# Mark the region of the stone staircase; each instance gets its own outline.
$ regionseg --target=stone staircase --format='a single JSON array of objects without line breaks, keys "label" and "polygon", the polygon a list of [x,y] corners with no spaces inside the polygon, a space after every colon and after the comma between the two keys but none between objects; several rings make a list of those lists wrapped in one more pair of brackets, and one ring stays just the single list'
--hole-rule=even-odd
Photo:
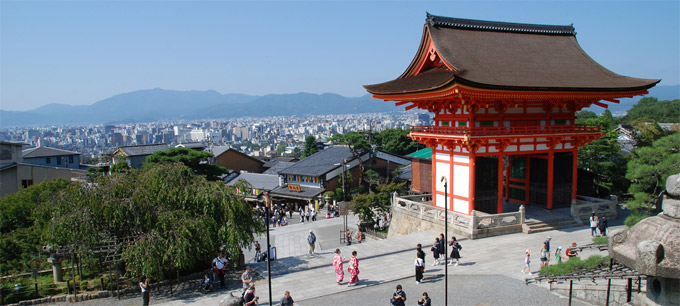
[{"label": "stone staircase", "polygon": [[584,225],[582,223],[571,217],[566,217],[562,218],[543,221],[537,220],[527,220],[523,226],[523,232],[527,234],[567,228],[576,227],[581,227]]}]

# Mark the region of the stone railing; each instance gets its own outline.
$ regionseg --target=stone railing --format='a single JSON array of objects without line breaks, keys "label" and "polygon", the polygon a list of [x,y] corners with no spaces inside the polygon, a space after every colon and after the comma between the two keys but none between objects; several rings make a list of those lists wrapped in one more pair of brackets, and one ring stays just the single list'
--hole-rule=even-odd
[{"label": "stone railing", "polygon": [[[524,213],[521,208],[520,211],[500,214],[489,214],[473,210],[471,215],[467,215],[451,211],[448,212],[448,223],[452,230],[463,233],[469,238],[479,238],[512,232],[521,232],[524,221]],[[392,209],[408,213],[420,219],[428,219],[443,225],[445,218],[445,213],[443,208],[433,206],[423,202],[431,201],[431,195],[399,196],[393,193]]]},{"label": "stone railing", "polygon": [[595,198],[579,195],[578,195],[576,200],[571,206],[571,215],[576,218],[582,221],[587,221],[594,211],[599,218],[604,213],[610,220],[616,219],[617,214],[616,210],[618,202],[618,198],[615,196],[611,196],[611,199],[605,199]]},{"label": "stone railing", "polygon": [[473,211],[473,215],[472,222],[475,230],[498,228],[498,227],[516,225],[521,226],[524,222],[524,211],[522,206],[519,211],[497,214],[488,214],[483,212],[477,211]]}]

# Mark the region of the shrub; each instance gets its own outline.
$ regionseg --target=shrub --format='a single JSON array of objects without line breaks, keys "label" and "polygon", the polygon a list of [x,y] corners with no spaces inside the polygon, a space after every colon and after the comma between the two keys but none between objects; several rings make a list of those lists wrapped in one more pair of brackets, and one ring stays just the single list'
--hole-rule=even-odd
[{"label": "shrub", "polygon": [[539,272],[539,276],[554,276],[565,275],[570,274],[580,269],[591,270],[601,265],[602,263],[609,262],[610,258],[609,256],[603,257],[599,255],[593,255],[584,261],[577,257],[571,257],[568,261],[553,265],[541,268]]},{"label": "shrub", "polygon": [[606,245],[607,243],[607,237],[605,236],[601,236],[599,237],[595,237],[593,238],[593,242],[598,245]]}]

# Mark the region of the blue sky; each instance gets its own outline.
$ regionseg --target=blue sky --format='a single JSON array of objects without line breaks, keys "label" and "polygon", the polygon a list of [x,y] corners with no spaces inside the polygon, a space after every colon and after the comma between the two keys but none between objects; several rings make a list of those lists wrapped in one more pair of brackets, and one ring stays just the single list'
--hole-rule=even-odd
[{"label": "blue sky", "polygon": [[400,75],[410,63],[419,45],[426,13],[445,16],[511,22],[566,25],[574,23],[580,45],[595,60],[615,73],[642,78],[662,78],[661,85],[680,85],[680,1],[335,1],[51,1],[47,2],[0,0],[0,110],[28,110],[50,103],[79,105],[90,104],[116,94],[143,89],[160,88],[178,90],[216,90],[222,93],[242,93],[256,95],[305,92],[318,93],[331,92],[349,96],[359,96],[367,94],[361,86],[391,80]]}]

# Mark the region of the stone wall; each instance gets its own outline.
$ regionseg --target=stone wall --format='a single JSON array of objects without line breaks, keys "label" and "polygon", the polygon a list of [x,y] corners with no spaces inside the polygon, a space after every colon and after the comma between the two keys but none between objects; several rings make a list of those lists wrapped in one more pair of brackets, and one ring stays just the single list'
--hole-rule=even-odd
[{"label": "stone wall", "polygon": [[[574,299],[597,305],[606,305],[607,286],[606,283],[602,284],[594,284],[591,282],[577,282],[575,281],[572,288],[572,299]],[[627,292],[626,291],[626,284],[611,284],[609,296],[609,305],[626,305]],[[552,292],[567,298],[569,297],[569,282],[554,282],[550,284],[550,289]],[[637,287],[633,286],[632,298],[637,294]],[[644,292],[646,286],[642,285],[642,291]]]},{"label": "stone wall", "polygon": [[[445,225],[443,220],[435,219],[433,216],[423,215],[403,209],[393,209],[387,237],[389,238],[401,235],[403,235],[431,230],[444,232]],[[449,226],[449,230],[448,237],[455,236],[459,239],[462,238],[471,238],[470,234],[457,229],[452,226]]]}]

